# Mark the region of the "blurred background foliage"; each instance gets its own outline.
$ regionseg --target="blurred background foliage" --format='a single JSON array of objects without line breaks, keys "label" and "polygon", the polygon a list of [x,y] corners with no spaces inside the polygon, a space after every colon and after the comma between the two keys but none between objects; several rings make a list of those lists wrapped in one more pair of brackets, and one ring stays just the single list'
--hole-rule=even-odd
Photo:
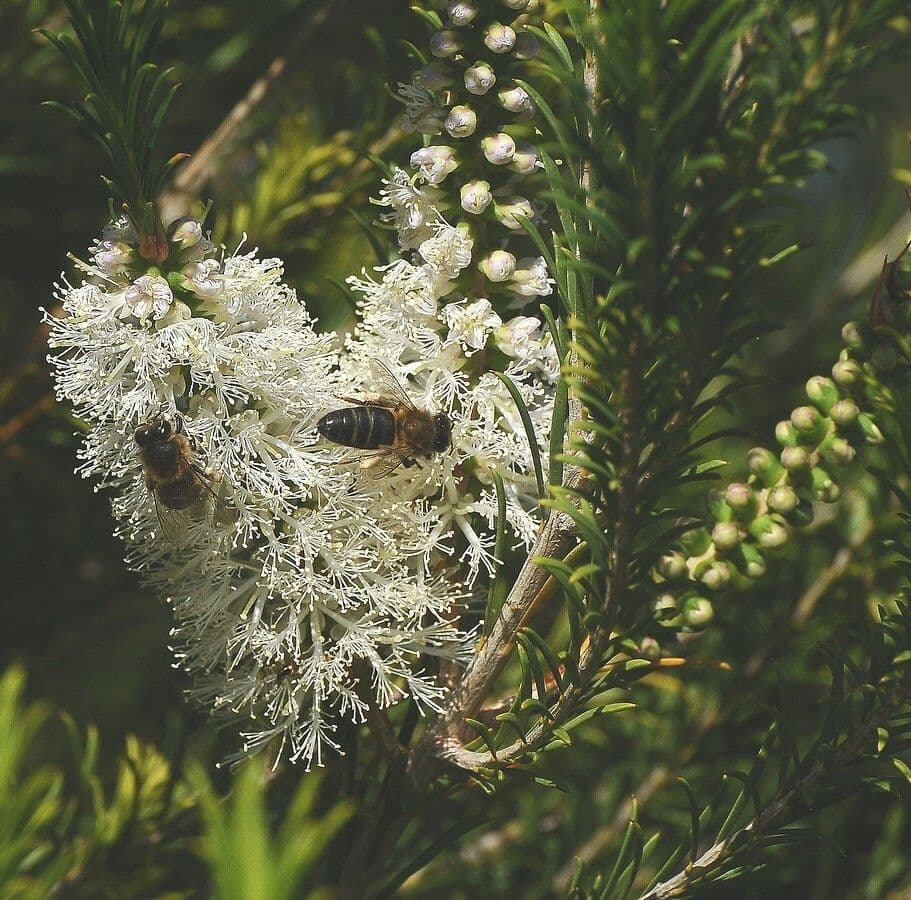
[{"label": "blurred background foliage", "polygon": [[[166,896],[299,897],[331,872],[334,856],[317,852],[344,831],[353,776],[351,759],[331,763],[321,783],[299,771],[275,773],[285,788],[266,804],[254,773],[237,777],[228,806],[219,805],[207,772],[222,753],[218,736],[180,697],[185,684],[167,654],[169,611],[125,570],[104,499],[74,475],[74,424],[51,399],[38,306],[48,306],[68,252],[82,252],[108,218],[95,150],[66,121],[40,107],[42,99],[72,97],[75,79],[35,27],[61,27],[63,10],[51,0],[5,0],[0,7],[0,197],[0,510],[0,541],[7,574],[0,597],[2,664],[15,663],[0,691],[0,879],[22,865],[44,874],[11,883],[20,896],[40,896],[62,873],[41,869],[48,858],[65,867],[65,896]],[[577,855],[596,868],[617,848],[635,794],[646,828],[685,829],[690,811],[673,777],[683,774],[702,797],[712,795],[724,770],[747,766],[770,720],[763,706],[780,701],[811,735],[826,668],[816,644],[867,616],[871,581],[883,562],[887,499],[870,476],[858,476],[835,505],[789,545],[773,574],[719,614],[684,669],[650,676],[637,688],[638,713],[613,715],[576,731],[573,752],[550,754],[548,775],[566,791],[507,780],[492,805],[481,790],[467,790],[439,824],[470,832],[427,865],[416,853],[400,865],[414,870],[400,891],[407,897],[545,897],[565,894]],[[381,174],[372,159],[405,161],[413,145],[395,127],[398,108],[385,87],[407,79],[414,63],[409,47],[426,41],[426,27],[400,0],[277,0],[270,2],[171,0],[159,55],[182,84],[163,137],[166,150],[192,153],[165,197],[167,219],[211,198],[215,237],[233,246],[245,231],[262,253],[285,259],[286,275],[327,330],[350,326],[352,306],[340,283],[378,257],[361,224],[376,216],[369,202]],[[773,270],[761,287],[763,308],[782,327],[750,350],[745,366],[768,381],[744,395],[731,422],[749,436],[712,449],[712,455],[738,461],[800,400],[805,377],[828,369],[838,350],[840,325],[866,308],[884,256],[898,253],[911,226],[900,182],[909,178],[910,71],[891,71],[849,87],[850,99],[869,111],[869,125],[825,144],[829,170],[813,176],[799,193],[781,192],[803,251]],[[911,832],[908,807],[873,793],[860,795],[811,822],[821,835],[816,852],[750,886],[740,883],[735,896],[886,897],[909,883]],[[133,864],[158,859],[157,869],[137,875]],[[697,659],[734,661],[733,668],[699,663]],[[221,771],[212,776],[222,791],[229,777]],[[403,811],[419,823],[425,809]],[[208,837],[198,842],[200,814]],[[208,881],[206,860],[220,876]]]}]

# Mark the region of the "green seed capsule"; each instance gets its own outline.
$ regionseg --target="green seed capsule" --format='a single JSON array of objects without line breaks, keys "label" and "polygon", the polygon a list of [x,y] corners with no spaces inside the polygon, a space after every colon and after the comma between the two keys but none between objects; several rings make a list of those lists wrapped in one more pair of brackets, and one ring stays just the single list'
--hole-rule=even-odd
[{"label": "green seed capsule", "polygon": [[841,398],[837,387],[831,379],[821,376],[815,376],[806,381],[806,394],[811,401],[823,414],[828,414],[833,405]]}]

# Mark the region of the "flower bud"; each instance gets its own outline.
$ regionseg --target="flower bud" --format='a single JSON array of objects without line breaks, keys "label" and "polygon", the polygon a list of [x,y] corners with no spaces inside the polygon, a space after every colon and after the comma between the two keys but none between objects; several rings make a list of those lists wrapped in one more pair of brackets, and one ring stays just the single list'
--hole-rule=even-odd
[{"label": "flower bud", "polygon": [[546,296],[552,293],[553,287],[553,282],[548,273],[546,262],[543,257],[531,258],[526,257],[519,260],[517,269],[513,275],[509,289],[525,297]]},{"label": "flower bud", "polygon": [[750,578],[756,579],[762,577],[766,571],[766,563],[760,551],[754,545],[744,542],[739,545],[738,550],[734,557],[735,563],[740,571],[745,575]]},{"label": "flower bud", "polygon": [[854,360],[850,359],[844,359],[835,363],[832,370],[832,376],[836,383],[842,386],[851,386],[855,384],[860,380],[862,373],[860,365]]},{"label": "flower bud", "polygon": [[775,435],[778,442],[785,447],[795,446],[798,442],[799,436],[791,421],[787,420],[783,420],[778,422],[775,428]]},{"label": "flower bud", "polygon": [[438,91],[449,86],[453,83],[453,76],[444,68],[444,64],[432,62],[424,66],[418,73],[416,77],[416,81],[419,86],[431,91]]},{"label": "flower bud", "polygon": [[706,528],[700,526],[685,532],[681,536],[680,540],[684,551],[689,557],[698,557],[705,553],[711,545],[711,537]]},{"label": "flower bud", "polygon": [[517,38],[516,33],[510,26],[496,22],[489,25],[485,31],[483,40],[486,47],[494,53],[500,54],[509,52],[515,46]]},{"label": "flower bud", "polygon": [[814,376],[806,382],[806,393],[811,402],[823,413],[827,414],[840,397],[838,389],[831,379],[820,376]]},{"label": "flower bud", "polygon": [[778,485],[770,490],[767,497],[767,505],[772,511],[787,516],[796,509],[799,499],[797,494],[791,486],[787,485]]},{"label": "flower bud", "polygon": [[803,406],[793,409],[791,416],[791,422],[797,432],[802,443],[815,443],[822,439],[827,431],[828,425],[827,421],[814,407]]},{"label": "flower bud", "polygon": [[184,249],[190,248],[198,244],[203,239],[202,225],[195,219],[189,216],[178,219],[171,223],[168,229],[168,234],[171,241]]},{"label": "flower bud", "polygon": [[765,487],[771,487],[778,483],[784,474],[784,470],[776,456],[766,448],[758,447],[750,449],[747,458],[749,469]]},{"label": "flower bud", "polygon": [[495,214],[498,221],[508,229],[516,231],[522,230],[523,227],[518,217],[531,221],[534,217],[534,211],[529,201],[523,197],[510,197],[504,203],[495,203]]},{"label": "flower bud", "polygon": [[655,601],[653,609],[654,616],[657,622],[666,627],[673,628],[677,627],[682,624],[683,620],[676,599],[673,594],[665,593],[658,596]]},{"label": "flower bud", "polygon": [[653,637],[649,636],[644,636],[639,643],[639,651],[642,656],[647,659],[653,661],[660,659],[661,655],[661,650],[659,642]]},{"label": "flower bud", "polygon": [[859,413],[859,409],[855,403],[849,399],[841,399],[834,404],[829,412],[830,418],[838,425],[843,427],[853,425],[857,420]]},{"label": "flower bud", "polygon": [[530,174],[541,165],[538,156],[534,146],[527,144],[518,145],[512,159],[509,164],[510,169],[524,175]]},{"label": "flower bud", "polygon": [[732,511],[725,501],[723,492],[718,489],[713,489],[709,491],[707,498],[707,507],[713,519],[718,522],[730,522],[733,518]]},{"label": "flower bud", "polygon": [[477,215],[483,213],[493,200],[489,182],[481,180],[468,182],[460,188],[460,202],[464,211]]},{"label": "flower bud", "polygon": [[457,27],[468,25],[477,15],[478,11],[477,7],[474,3],[463,0],[451,0],[447,7],[447,13],[452,24]]},{"label": "flower bud", "polygon": [[812,493],[815,499],[825,502],[834,502],[840,497],[840,489],[838,485],[825,470],[818,466],[814,466],[811,472],[811,487]]},{"label": "flower bud", "polygon": [[847,465],[853,462],[856,454],[854,447],[845,439],[841,437],[834,437],[819,448],[826,460],[836,465]]},{"label": "flower bud", "polygon": [[731,568],[726,562],[720,561],[715,561],[708,566],[699,579],[709,590],[716,591],[723,590],[730,583],[732,576]]},{"label": "flower bud", "polygon": [[514,11],[522,11],[528,6],[529,0],[500,0],[501,4]]},{"label": "flower bud", "polygon": [[501,132],[485,137],[481,142],[482,151],[487,161],[494,165],[504,165],[510,162],[515,154],[516,146],[512,137],[505,133]]},{"label": "flower bud", "polygon": [[883,434],[876,424],[872,416],[866,413],[860,413],[858,417],[857,422],[868,444],[882,444],[885,440]]},{"label": "flower bud", "polygon": [[503,282],[512,277],[516,267],[516,259],[513,254],[503,250],[496,250],[491,253],[480,262],[479,268],[488,279],[493,282]]},{"label": "flower bud", "polygon": [[711,603],[707,598],[696,596],[691,596],[684,601],[683,608],[683,618],[686,624],[693,628],[700,628],[705,626],[710,623],[713,617],[713,608]]},{"label": "flower bud", "polygon": [[717,522],[713,528],[712,533],[712,540],[716,548],[720,551],[729,551],[736,547],[741,538],[741,532],[738,526],[732,522]]},{"label": "flower bud", "polygon": [[749,526],[749,530],[760,546],[769,549],[781,547],[788,541],[788,531],[786,525],[777,515],[767,515],[756,518]]},{"label": "flower bud", "polygon": [[467,91],[472,94],[479,96],[485,95],[496,82],[496,77],[492,68],[486,63],[478,63],[477,65],[468,67],[465,71],[464,76],[464,83]]},{"label": "flower bud", "polygon": [[473,134],[477,126],[477,117],[475,112],[467,105],[455,105],[450,111],[445,121],[444,126],[447,132],[454,138],[464,138]]},{"label": "flower bud", "polygon": [[783,448],[780,458],[781,463],[788,472],[795,473],[806,469],[809,464],[809,456],[805,448],[801,447],[792,446]]},{"label": "flower bud", "polygon": [[849,321],[843,327],[841,333],[842,339],[845,345],[852,349],[860,349],[864,343],[864,337],[860,326],[857,322]]},{"label": "flower bud", "polygon": [[118,240],[102,240],[98,246],[98,250],[94,253],[93,260],[94,264],[107,273],[113,274],[122,272],[128,268],[135,258],[134,250],[126,243]]},{"label": "flower bud", "polygon": [[540,51],[540,44],[537,38],[532,34],[525,30],[516,37],[515,44],[515,56],[521,60],[528,60],[537,57]]},{"label": "flower bud", "polygon": [[432,185],[438,185],[459,166],[455,156],[455,151],[452,147],[438,145],[421,148],[412,154],[410,160],[411,167],[418,169],[426,181]]},{"label": "flower bud", "polygon": [[688,571],[685,557],[680,552],[669,552],[661,556],[656,563],[656,569],[659,575],[669,581],[677,581],[686,577]]},{"label": "flower bud", "polygon": [[744,483],[732,483],[726,488],[724,496],[727,504],[737,519],[741,520],[752,517],[755,513],[757,505],[756,497],[751,487]]},{"label": "flower bud", "polygon": [[504,88],[498,91],[497,97],[501,106],[510,112],[516,113],[529,112],[533,111],[533,104],[530,97],[524,88],[518,85],[507,88]]},{"label": "flower bud", "polygon": [[450,29],[443,29],[434,33],[430,39],[429,45],[431,54],[437,58],[446,59],[455,56],[461,49],[461,42],[458,33]]}]

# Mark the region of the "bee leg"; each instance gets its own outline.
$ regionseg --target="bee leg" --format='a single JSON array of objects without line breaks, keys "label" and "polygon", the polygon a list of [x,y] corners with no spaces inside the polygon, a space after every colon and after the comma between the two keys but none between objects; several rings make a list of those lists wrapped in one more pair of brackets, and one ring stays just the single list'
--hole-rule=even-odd
[{"label": "bee leg", "polygon": [[402,465],[406,468],[410,468],[416,465],[416,460],[412,457],[403,457],[402,460]]}]

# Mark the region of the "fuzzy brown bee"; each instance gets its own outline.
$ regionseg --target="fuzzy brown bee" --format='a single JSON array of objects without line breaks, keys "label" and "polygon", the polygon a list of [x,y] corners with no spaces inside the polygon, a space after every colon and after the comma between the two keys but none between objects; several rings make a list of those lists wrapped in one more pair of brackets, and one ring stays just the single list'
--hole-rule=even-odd
[{"label": "fuzzy brown bee", "polygon": [[161,413],[135,429],[134,439],[140,450],[140,457],[144,468],[147,486],[154,499],[158,518],[165,536],[175,543],[179,543],[179,522],[171,513],[205,508],[209,499],[218,501],[207,474],[195,463],[193,446],[185,428],[183,419],[178,413],[172,420]]},{"label": "fuzzy brown bee", "polygon": [[380,395],[367,400],[345,397],[341,398],[357,405],[328,412],[316,423],[317,431],[328,440],[348,447],[379,452],[366,458],[365,469],[381,463],[379,474],[388,474],[400,465],[407,467],[414,465],[418,458],[430,459],[436,453],[446,451],[451,446],[451,423],[449,417],[442,413],[432,414],[415,406],[397,379],[385,365],[374,360],[371,367],[384,389]]}]

